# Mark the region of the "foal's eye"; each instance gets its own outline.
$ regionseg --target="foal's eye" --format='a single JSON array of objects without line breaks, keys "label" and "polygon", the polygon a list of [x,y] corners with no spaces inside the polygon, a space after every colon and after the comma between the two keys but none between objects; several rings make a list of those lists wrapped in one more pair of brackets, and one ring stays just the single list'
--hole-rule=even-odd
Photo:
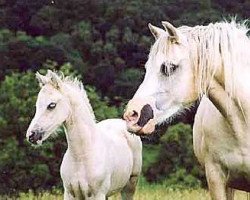
[{"label": "foal's eye", "polygon": [[51,103],[47,106],[48,111],[49,110],[51,110],[55,108],[56,107],[56,103],[53,102]]},{"label": "foal's eye", "polygon": [[165,62],[161,65],[161,69],[160,69],[162,74],[167,75],[165,76],[170,76],[175,72],[178,67],[179,66],[172,63],[166,64]]}]

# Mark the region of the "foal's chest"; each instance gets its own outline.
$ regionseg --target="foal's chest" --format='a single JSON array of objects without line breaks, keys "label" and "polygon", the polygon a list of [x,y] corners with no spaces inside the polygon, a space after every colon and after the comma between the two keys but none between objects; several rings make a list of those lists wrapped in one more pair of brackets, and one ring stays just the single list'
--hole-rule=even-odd
[{"label": "foal's chest", "polygon": [[73,197],[77,197],[80,199],[84,199],[83,197],[87,195],[86,192],[88,193],[88,187],[87,178],[86,172],[84,168],[84,164],[80,163],[77,163],[72,160],[71,159],[67,152],[66,152],[62,162],[60,171],[64,186],[67,190]]}]

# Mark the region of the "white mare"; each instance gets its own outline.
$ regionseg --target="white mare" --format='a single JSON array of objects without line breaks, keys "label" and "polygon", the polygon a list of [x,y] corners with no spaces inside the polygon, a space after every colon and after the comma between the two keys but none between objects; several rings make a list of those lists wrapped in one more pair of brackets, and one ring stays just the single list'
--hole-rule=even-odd
[{"label": "white mare", "polygon": [[143,81],[133,98],[128,104],[124,117],[127,122],[127,126],[129,130],[138,134],[149,134],[153,132],[156,124],[160,124],[181,112],[199,98],[202,99],[195,117],[194,130],[194,151],[199,161],[205,168],[206,176],[212,199],[219,200],[229,200],[233,199],[233,195],[232,188],[243,190],[250,192],[250,40],[247,35],[248,30],[244,23],[238,24],[233,20],[230,22],[224,22],[200,26],[190,27],[184,26],[177,28],[167,22],[162,22],[165,30],[149,25],[149,27],[156,39],[154,44],[151,49],[148,60],[146,64],[146,73]]},{"label": "white mare", "polygon": [[40,144],[50,136],[60,125],[64,125],[67,139],[68,147],[63,159],[60,170],[64,188],[64,199],[106,200],[110,195],[120,191],[123,199],[132,200],[141,170],[142,160],[142,144],[139,137],[127,132],[125,122],[120,119],[109,119],[96,123],[93,111],[82,84],[76,79],[72,79],[69,77],[64,78],[49,70],[46,76],[36,74],[41,86],[36,105],[36,113],[27,131],[27,139],[34,144]]}]

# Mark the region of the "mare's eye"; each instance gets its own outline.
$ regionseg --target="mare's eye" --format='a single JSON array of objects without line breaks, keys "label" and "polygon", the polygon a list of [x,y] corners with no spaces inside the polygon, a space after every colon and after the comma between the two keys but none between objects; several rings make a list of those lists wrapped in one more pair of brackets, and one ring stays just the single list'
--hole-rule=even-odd
[{"label": "mare's eye", "polygon": [[165,62],[163,63],[162,63],[161,67],[160,71],[161,69],[161,73],[167,76],[171,76],[176,70],[178,67],[179,66],[172,63],[166,64]]},{"label": "mare's eye", "polygon": [[56,103],[53,102],[51,103],[47,106],[48,111],[49,110],[51,110],[55,108],[56,107]]}]

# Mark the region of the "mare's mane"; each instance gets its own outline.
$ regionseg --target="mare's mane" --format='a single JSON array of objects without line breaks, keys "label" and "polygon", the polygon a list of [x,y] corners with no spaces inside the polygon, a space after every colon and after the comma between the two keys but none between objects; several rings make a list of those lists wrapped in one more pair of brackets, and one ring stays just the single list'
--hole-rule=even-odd
[{"label": "mare's mane", "polygon": [[[200,94],[207,93],[209,83],[217,71],[222,69],[225,89],[231,97],[235,97],[235,84],[237,84],[237,80],[241,78],[240,76],[243,68],[249,68],[250,72],[250,40],[247,35],[249,29],[246,25],[248,21],[245,21],[241,23],[236,23],[234,19],[230,22],[221,22],[213,24],[212,23],[206,26],[197,26],[193,27],[185,26],[179,27],[178,30],[186,37],[189,50],[189,56],[194,69],[195,69],[196,83]],[[171,44],[167,33],[159,37],[151,48],[150,55],[154,58],[159,51],[160,51],[167,55],[169,47]]]}]

